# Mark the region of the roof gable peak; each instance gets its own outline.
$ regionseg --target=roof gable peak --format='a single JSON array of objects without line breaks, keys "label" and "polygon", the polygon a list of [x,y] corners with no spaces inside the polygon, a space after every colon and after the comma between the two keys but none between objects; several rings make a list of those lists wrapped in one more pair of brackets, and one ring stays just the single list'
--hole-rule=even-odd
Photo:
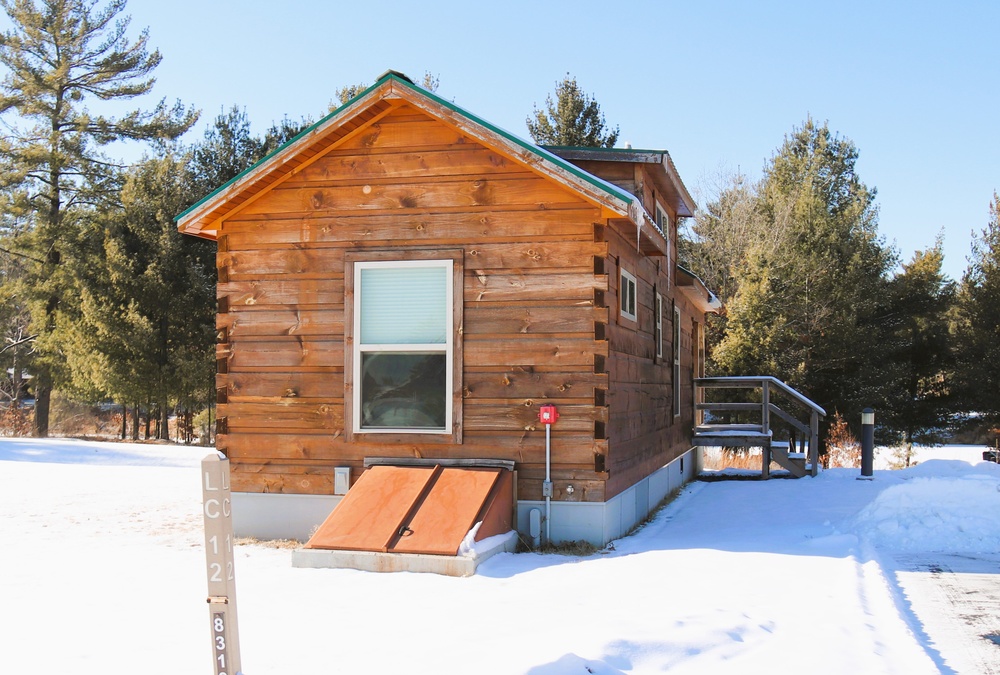
[{"label": "roof gable peak", "polygon": [[219,224],[225,217],[322,156],[358,128],[369,124],[405,103],[453,127],[499,152],[521,162],[540,174],[555,180],[611,213],[633,220],[641,228],[645,221],[653,222],[634,195],[595,176],[553,153],[502,129],[421,87],[399,71],[387,70],[376,83],[323,118],[176,217],[181,232],[213,239],[217,236]]}]

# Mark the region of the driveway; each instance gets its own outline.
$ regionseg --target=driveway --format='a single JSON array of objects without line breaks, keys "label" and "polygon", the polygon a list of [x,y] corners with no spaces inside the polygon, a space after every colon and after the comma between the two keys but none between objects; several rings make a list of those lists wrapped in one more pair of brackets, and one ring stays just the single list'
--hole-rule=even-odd
[{"label": "driveway", "polygon": [[908,611],[915,620],[914,629],[944,673],[979,675],[1000,675],[1000,554],[967,554],[955,555],[928,553],[897,553],[884,556],[883,563],[896,564],[891,572],[901,592]]}]

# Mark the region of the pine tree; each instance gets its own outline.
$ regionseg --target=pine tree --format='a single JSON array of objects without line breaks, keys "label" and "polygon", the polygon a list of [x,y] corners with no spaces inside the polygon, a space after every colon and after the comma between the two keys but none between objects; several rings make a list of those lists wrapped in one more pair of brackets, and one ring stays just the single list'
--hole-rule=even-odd
[{"label": "pine tree", "polygon": [[121,194],[122,209],[109,212],[97,222],[91,239],[100,249],[88,268],[77,270],[80,318],[64,331],[74,339],[65,341],[64,351],[78,391],[100,392],[123,403],[149,404],[160,413],[159,436],[166,439],[166,417],[172,401],[190,406],[206,401],[214,367],[213,341],[215,313],[215,251],[211,243],[179,234],[172,217],[190,204],[192,182],[186,157],[167,156],[144,160],[130,170]]},{"label": "pine tree", "polygon": [[1000,421],[1000,398],[996,395],[1000,387],[1000,196],[995,192],[989,208],[989,219],[986,227],[974,236],[971,256],[960,286],[958,319],[956,328],[960,347],[956,381],[957,394],[965,411],[974,414],[977,420],[996,426]]},{"label": "pine tree", "polygon": [[192,147],[191,163],[194,198],[196,200],[210,193],[251,166],[263,155],[263,145],[260,139],[252,135],[249,117],[245,110],[233,105],[229,110],[217,116],[210,127],[205,130],[203,139]]},{"label": "pine tree", "polygon": [[54,381],[63,373],[56,327],[61,321],[58,315],[71,300],[66,293],[70,280],[61,265],[70,247],[79,241],[79,229],[87,210],[114,197],[119,187],[116,165],[101,152],[102,147],[119,140],[159,142],[179,136],[195,122],[197,114],[178,103],[169,107],[163,100],[150,111],[135,109],[114,118],[89,109],[88,103],[129,100],[152,91],[152,73],[161,60],[159,51],[149,51],[147,30],[133,41],[128,38],[129,18],[121,16],[125,0],[112,0],[103,8],[88,0],[0,0],[13,28],[0,35],[0,63],[7,69],[0,91],[0,114],[8,132],[0,141],[1,185],[20,187],[10,206],[22,209],[33,219],[33,229],[15,242],[16,249],[36,262],[31,271],[33,328],[40,334],[35,347],[40,357],[34,362],[36,399],[35,434],[47,436],[49,394]]},{"label": "pine tree", "polygon": [[[0,255],[0,407],[7,406],[18,408],[27,392],[28,382],[23,376],[29,361],[33,338],[29,329],[30,317],[23,299],[22,286],[20,282],[23,275],[23,261],[16,256]],[[0,248],[4,239],[0,236]]]},{"label": "pine tree", "polygon": [[370,86],[363,83],[348,85],[336,89],[334,93],[335,98],[328,104],[328,108],[331,112],[344,105],[352,99],[356,97],[366,90]]},{"label": "pine tree", "polygon": [[837,137],[825,126],[809,121],[793,132],[769,163],[755,205],[763,230],[781,238],[766,246],[751,246],[736,292],[728,308],[727,332],[713,355],[716,364],[727,374],[771,374],[788,382],[824,406],[838,408],[850,422],[863,408],[884,398],[885,362],[881,318],[886,312],[887,273],[896,261],[893,252],[882,244],[877,232],[877,209],[874,203],[875,193],[863,184],[854,170],[858,152],[851,142]]},{"label": "pine tree", "polygon": [[683,228],[679,232],[679,255],[681,264],[698,275],[725,305],[735,296],[742,273],[752,253],[763,248],[773,249],[781,240],[780,234],[763,221],[757,208],[759,187],[742,174],[721,175],[717,193],[708,199],[704,208],[699,208],[692,219],[685,219]]},{"label": "pine tree", "polygon": [[877,413],[880,428],[897,435],[904,445],[905,465],[909,464],[913,443],[939,443],[943,433],[952,425],[954,408],[952,386],[954,363],[953,339],[950,329],[950,321],[956,299],[956,285],[943,274],[943,242],[939,236],[933,248],[915,253],[910,263],[903,265],[903,272],[894,276],[889,289],[893,311],[886,319],[886,337],[890,347],[889,360],[891,367],[886,399]]},{"label": "pine tree", "polygon": [[229,110],[217,116],[212,125],[205,132],[202,140],[192,148],[191,163],[194,201],[209,194],[296,136],[312,124],[311,120],[304,118],[297,122],[285,118],[279,123],[274,123],[261,138],[253,135],[249,118],[244,109],[233,105]]},{"label": "pine tree", "polygon": [[287,143],[314,124],[309,117],[303,117],[297,121],[284,117],[280,122],[274,123],[266,130],[261,140],[262,151],[258,161]]},{"label": "pine tree", "polygon": [[617,126],[612,130],[607,127],[604,116],[597,101],[581,90],[575,78],[568,73],[556,86],[556,101],[553,102],[551,95],[547,96],[544,111],[534,107],[532,115],[527,118],[526,123],[530,134],[535,143],[543,145],[586,147],[614,147],[620,130]]}]

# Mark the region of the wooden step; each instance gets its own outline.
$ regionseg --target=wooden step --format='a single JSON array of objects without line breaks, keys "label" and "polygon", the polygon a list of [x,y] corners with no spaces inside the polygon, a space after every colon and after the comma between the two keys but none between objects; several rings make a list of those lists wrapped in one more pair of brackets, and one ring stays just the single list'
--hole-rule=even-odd
[{"label": "wooden step", "polygon": [[771,442],[771,433],[761,431],[760,425],[748,424],[707,424],[697,426],[694,431],[693,438],[694,445],[702,447],[767,447]]},{"label": "wooden step", "polygon": [[806,465],[806,458],[804,453],[792,453],[788,452],[788,443],[773,443],[770,448],[771,454],[771,459],[796,477],[803,477],[807,474]]},{"label": "wooden step", "polygon": [[739,424],[703,424],[695,427],[695,433],[712,432],[730,432],[743,431],[761,433],[769,433],[761,431],[761,424],[756,424],[741,423]]}]

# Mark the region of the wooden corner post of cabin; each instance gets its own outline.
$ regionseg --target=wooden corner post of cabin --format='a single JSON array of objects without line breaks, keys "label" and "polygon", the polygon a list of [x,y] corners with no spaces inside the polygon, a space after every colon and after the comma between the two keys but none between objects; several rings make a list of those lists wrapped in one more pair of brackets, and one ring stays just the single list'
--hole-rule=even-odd
[{"label": "wooden corner post of cabin", "polygon": [[213,662],[215,675],[239,675],[241,671],[237,619],[234,565],[234,539],[231,508],[230,469],[230,460],[214,452],[202,459],[203,517],[204,521],[209,612]]}]

